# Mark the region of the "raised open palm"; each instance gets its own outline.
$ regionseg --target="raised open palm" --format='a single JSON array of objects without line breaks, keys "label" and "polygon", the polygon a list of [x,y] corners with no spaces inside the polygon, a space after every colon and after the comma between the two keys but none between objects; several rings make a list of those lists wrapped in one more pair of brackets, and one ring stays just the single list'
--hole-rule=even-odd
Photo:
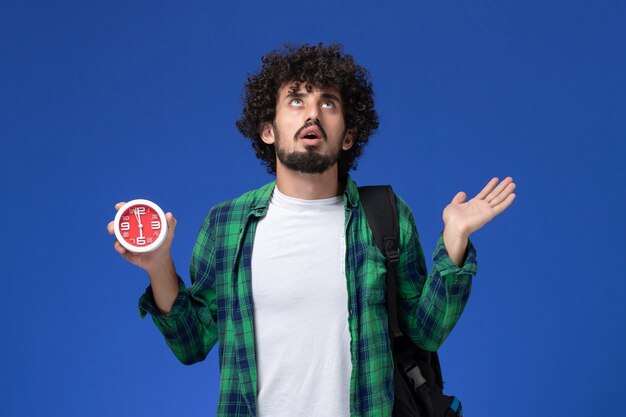
[{"label": "raised open palm", "polygon": [[469,201],[465,202],[467,195],[463,192],[458,192],[449,205],[447,205],[443,212],[443,220],[447,228],[449,227],[463,236],[468,237],[510,206],[516,196],[513,192],[516,186],[511,177],[508,177],[499,183],[499,178],[494,178],[484,187],[482,191]]}]

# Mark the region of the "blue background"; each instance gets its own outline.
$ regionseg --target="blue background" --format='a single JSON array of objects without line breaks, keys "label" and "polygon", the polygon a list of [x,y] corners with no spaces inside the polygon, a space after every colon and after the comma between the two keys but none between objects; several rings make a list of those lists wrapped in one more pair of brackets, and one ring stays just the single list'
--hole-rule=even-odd
[{"label": "blue background", "polygon": [[139,320],[137,300],[147,284],[147,276],[116,255],[105,225],[114,217],[114,203],[135,198],[150,198],[179,219],[173,254],[179,272],[185,277],[197,231],[210,206],[271,180],[233,124],[241,109],[240,93],[247,73],[256,72],[262,55],[286,42],[341,42],[371,72],[381,124],[353,176],[359,184],[391,183],[413,209],[427,258],[442,227],[441,210],[460,189],[473,197],[492,176],[513,176],[519,188],[514,206],[472,237],[478,249],[479,270],[465,314],[441,351],[448,391],[462,398],[467,416],[581,416],[624,415],[626,323],[624,263],[625,259],[626,9],[622,1],[539,1],[305,2],[266,1],[254,3],[134,1],[86,2],[3,2],[0,11],[0,214],[2,220],[0,406],[1,416],[199,416],[215,415],[218,387],[217,349],[202,363],[187,367],[178,363],[149,319]]}]

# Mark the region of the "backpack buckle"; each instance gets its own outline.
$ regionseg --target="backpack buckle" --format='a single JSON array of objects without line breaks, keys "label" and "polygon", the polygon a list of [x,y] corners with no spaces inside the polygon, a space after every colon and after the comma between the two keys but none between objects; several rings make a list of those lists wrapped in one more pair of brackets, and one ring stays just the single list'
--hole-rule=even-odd
[{"label": "backpack buckle", "polygon": [[412,385],[413,390],[416,391],[420,387],[426,383],[426,380],[421,373],[420,369],[416,362],[414,362],[403,370],[405,374],[408,378]]},{"label": "backpack buckle", "polygon": [[391,251],[387,251],[387,258],[389,263],[398,263],[399,261],[399,253],[397,250],[393,250]]},{"label": "backpack buckle", "polygon": [[385,255],[389,263],[394,264],[399,262],[399,253],[397,247],[395,238],[385,238],[384,241],[385,251]]}]

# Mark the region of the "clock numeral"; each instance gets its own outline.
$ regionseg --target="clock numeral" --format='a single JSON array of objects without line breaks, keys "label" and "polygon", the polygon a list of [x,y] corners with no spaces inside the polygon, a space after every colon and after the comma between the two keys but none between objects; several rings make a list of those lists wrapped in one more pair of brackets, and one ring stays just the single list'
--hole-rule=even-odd
[{"label": "clock numeral", "polygon": [[148,238],[148,243],[150,243],[148,244],[153,243],[153,238],[149,237],[151,238]]},{"label": "clock numeral", "polygon": [[154,231],[153,234],[153,236],[158,237],[159,235],[159,231]]},{"label": "clock numeral", "polygon": [[156,214],[152,214],[152,219],[154,220],[158,219],[158,215]]},{"label": "clock numeral", "polygon": [[141,206],[135,208],[135,213],[139,215],[141,215],[145,214],[145,207]]},{"label": "clock numeral", "polygon": [[154,229],[159,229],[161,228],[161,224],[160,221],[152,221],[151,224],[151,228]]},{"label": "clock numeral", "polygon": [[130,230],[130,223],[128,222],[122,222],[120,225],[120,229],[123,231],[127,231]]},{"label": "clock numeral", "polygon": [[128,221],[129,220],[129,216],[122,216],[122,220],[124,221]]},{"label": "clock numeral", "polygon": [[136,239],[136,243],[139,245],[145,245],[146,243],[146,238],[144,237],[137,237]]}]

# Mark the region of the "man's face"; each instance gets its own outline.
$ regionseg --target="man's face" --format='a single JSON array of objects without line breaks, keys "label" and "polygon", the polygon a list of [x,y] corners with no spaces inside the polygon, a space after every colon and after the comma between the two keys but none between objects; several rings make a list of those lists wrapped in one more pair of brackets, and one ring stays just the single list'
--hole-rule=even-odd
[{"label": "man's face", "polygon": [[283,168],[304,173],[321,173],[336,165],[342,150],[347,150],[353,145],[352,135],[346,131],[343,114],[343,104],[341,96],[337,90],[333,88],[312,89],[309,93],[305,84],[300,84],[296,90],[291,83],[286,83],[279,89],[276,107],[276,114],[274,122],[263,126],[261,132],[263,142],[274,145],[277,157],[277,171]]}]

